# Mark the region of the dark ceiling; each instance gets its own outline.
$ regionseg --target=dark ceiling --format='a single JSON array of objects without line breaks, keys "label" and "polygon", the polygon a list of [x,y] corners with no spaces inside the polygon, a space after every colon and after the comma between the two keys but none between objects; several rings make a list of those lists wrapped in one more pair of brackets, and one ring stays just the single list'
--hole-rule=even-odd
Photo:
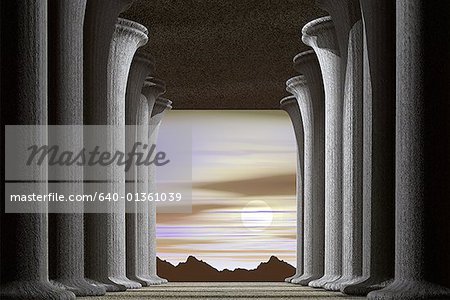
[{"label": "dark ceiling", "polygon": [[296,74],[292,66],[292,58],[298,53],[308,48],[301,43],[300,34],[302,26],[311,20],[327,14],[315,6],[315,0],[138,0],[120,16],[142,23],[149,29],[149,41],[144,48],[154,56],[156,61],[156,75],[167,82],[166,97],[172,100],[174,109],[279,109],[279,99],[286,95],[284,84],[287,79]]}]

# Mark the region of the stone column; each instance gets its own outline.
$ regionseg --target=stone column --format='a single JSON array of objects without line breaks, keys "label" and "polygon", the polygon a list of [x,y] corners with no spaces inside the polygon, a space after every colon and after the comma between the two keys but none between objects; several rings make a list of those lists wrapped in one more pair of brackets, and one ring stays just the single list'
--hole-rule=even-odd
[{"label": "stone column", "polygon": [[[105,284],[107,289],[116,290],[122,286],[129,288],[141,288],[141,283],[129,280],[126,276],[125,202],[121,197],[125,197],[125,169],[123,165],[113,164],[101,168],[102,180],[107,181],[96,186],[96,191],[119,195],[119,201],[106,202],[104,207],[109,213],[98,214],[89,214],[89,222],[87,226],[89,251],[87,254],[89,262],[89,274],[90,278]],[[125,97],[127,81],[132,59],[136,50],[147,42],[147,28],[133,21],[119,18],[111,41],[107,71],[108,76],[106,99],[91,99],[97,103],[90,105],[90,109],[97,109],[96,113],[99,117],[98,121],[115,126],[114,132],[106,136],[103,144],[110,153],[117,151],[125,152]],[[101,107],[97,104],[102,103]],[[91,191],[92,195],[95,191]]]},{"label": "stone column", "polygon": [[338,290],[350,284],[352,284],[362,279],[362,231],[363,213],[362,209],[363,195],[362,191],[363,167],[363,84],[363,63],[362,59],[363,55],[362,42],[362,22],[358,21],[349,33],[348,56],[345,84],[343,132],[343,243],[343,270],[342,277],[335,282],[328,285],[327,288],[331,290]]},{"label": "stone column", "polygon": [[[304,213],[304,236],[303,240],[304,246],[304,258],[303,275],[290,282],[308,286],[309,282],[318,279],[322,277],[324,273],[324,213],[325,209],[324,196],[325,189],[324,174],[325,169],[324,164],[325,153],[324,152],[324,142],[325,144],[324,131],[325,126],[324,119],[324,91],[321,72],[317,57],[314,51],[310,50],[299,54],[294,58],[294,67],[299,73],[303,74],[308,85],[310,97],[311,115],[308,117],[310,125],[305,125],[305,158],[306,160],[306,136],[308,131],[311,136],[312,144],[309,155],[312,162],[311,178],[312,190],[311,198],[306,197],[307,183],[307,174],[305,173],[305,189],[304,205],[303,209]],[[306,113],[302,112],[302,117]],[[305,171],[307,166],[305,161]]]},{"label": "stone column", "polygon": [[[83,56],[84,77],[83,81],[84,85],[84,124],[89,125],[104,125],[109,124],[110,117],[105,108],[112,105],[107,103],[107,96],[108,60],[111,42],[118,16],[123,11],[132,3],[132,0],[87,0],[84,23],[83,36]],[[87,277],[91,279],[99,279],[106,287],[107,291],[122,291],[127,290],[125,286],[116,284],[108,279],[106,253],[101,254],[101,249],[97,249],[99,244],[106,244],[106,237],[104,233],[106,229],[102,231],[100,227],[107,221],[106,215],[90,213],[85,215],[85,272]]]},{"label": "stone column", "polygon": [[[86,0],[69,1],[65,0],[49,0],[49,55],[49,124],[56,125],[83,125],[83,23],[85,12]],[[105,294],[105,288],[89,284],[84,278],[84,236],[83,203],[71,202],[67,208],[74,211],[73,213],[55,213],[49,215],[49,265],[50,277],[55,284],[71,291],[77,296],[100,295]],[[72,171],[66,168],[57,168],[52,175],[52,179],[73,180],[70,185],[66,184],[54,185],[54,189],[48,189],[52,192],[57,192],[66,196],[73,194],[83,194],[83,172],[81,166],[78,170]],[[73,135],[67,136],[54,136],[58,145],[83,144],[83,134],[77,136]]]},{"label": "stone column", "polygon": [[335,25],[342,65],[344,90],[343,147],[343,238],[342,277],[336,281],[328,283],[325,288],[331,290],[339,290],[344,283],[350,283],[360,278],[362,274],[362,80],[362,33],[361,14],[359,0],[318,0],[317,4],[323,9],[329,12]]},{"label": "stone column", "polygon": [[[134,56],[127,82],[126,101],[126,124],[131,126],[127,126],[126,135],[126,151],[128,154],[136,143],[142,143],[138,150],[144,153],[149,150],[149,146],[144,149],[143,145],[148,144],[148,129],[149,107],[147,99],[141,93],[145,78],[154,71],[154,63],[151,57],[147,54],[143,52],[137,52]],[[126,206],[126,237],[127,241],[126,254],[127,278],[138,282],[145,286],[151,285],[151,279],[148,273],[149,250],[148,239],[148,201],[127,201]],[[144,165],[136,165],[134,162],[126,173],[126,193],[133,195],[133,200],[136,200],[134,195],[141,195],[141,193],[148,193],[148,167]]]},{"label": "stone column", "polygon": [[[149,272],[155,283],[159,284],[168,283],[167,279],[162,278],[157,275],[157,257],[156,248],[157,244],[156,227],[156,217],[157,209],[156,202],[151,201],[149,207],[149,242],[150,244],[149,248],[150,252],[149,261]],[[157,145],[157,139],[161,122],[166,112],[172,109],[172,101],[165,98],[159,97],[156,101],[151,112],[151,117],[149,120],[149,145]],[[149,193],[153,193],[157,192],[156,177],[156,166],[152,164],[148,168],[149,174]]]},{"label": "stone column", "polygon": [[289,96],[284,98],[280,102],[280,108],[288,113],[292,123],[297,144],[297,151],[298,157],[297,161],[296,184],[297,215],[297,251],[296,272],[294,276],[285,280],[287,281],[292,280],[301,276],[304,271],[303,267],[304,255],[304,222],[303,204],[304,202],[304,186],[303,182],[304,174],[304,132],[302,118],[298,102],[296,96]]},{"label": "stone column", "polygon": [[[159,277],[156,272],[156,204],[153,202],[149,202],[148,211],[148,241],[149,239],[148,248],[149,253],[148,264],[148,271],[149,276],[152,280],[152,284],[159,284],[167,282],[165,279]],[[145,80],[142,92],[148,102],[149,113],[148,142],[150,146],[155,142],[150,139],[155,128],[151,118],[156,101],[159,97],[166,92],[166,86],[165,82],[154,77],[150,77]],[[148,193],[154,193],[154,183],[151,182],[151,166],[147,169],[148,179]]]},{"label": "stone column", "polygon": [[[7,200],[5,196],[5,130],[4,125],[47,125],[47,1],[43,0],[35,1],[29,1],[18,0],[0,2],[1,42],[1,116],[2,126],[1,147],[2,186],[1,195],[2,199],[0,221],[0,259],[1,263],[0,278],[0,299],[75,299],[75,295],[71,292],[56,287],[49,282],[48,261],[48,226],[47,203],[34,203],[36,209],[34,213],[5,213],[5,205]],[[30,165],[25,172],[37,182],[33,183],[23,183],[21,193],[30,195],[34,193],[42,195],[47,194],[47,167],[44,163],[42,166]],[[35,144],[46,144],[46,131],[33,137]]]},{"label": "stone column", "polygon": [[[303,156],[301,160],[299,160],[299,167],[302,168],[300,172],[303,184],[303,196],[301,200],[297,198],[297,202],[303,207],[297,210],[297,219],[302,219],[302,238],[297,240],[297,272],[302,271],[291,279],[291,281],[296,280],[304,274],[305,270],[305,261],[310,259],[306,253],[306,245],[305,241],[306,237],[305,210],[305,206],[310,206],[313,196],[313,180],[312,176],[313,162],[313,148],[312,115],[311,98],[309,88],[305,76],[301,75],[289,79],[286,83],[286,90],[290,93],[295,96],[299,107],[301,117],[303,132],[303,140],[299,143],[303,143]],[[298,261],[300,257],[302,261]]]},{"label": "stone column", "polygon": [[313,287],[323,287],[328,283],[336,280],[342,275],[342,144],[343,104],[342,64],[334,26],[330,17],[323,17],[306,24],[302,31],[303,37],[303,42],[313,48],[317,55],[322,72],[325,94],[325,259],[324,276],[317,280],[312,281],[308,284]]},{"label": "stone column", "polygon": [[394,185],[395,121],[395,1],[389,0],[361,0],[361,5],[364,25],[363,52],[364,93],[363,98],[363,258],[363,277],[354,283],[341,288],[343,292],[354,295],[365,295],[371,291],[385,286],[393,278],[394,262]]},{"label": "stone column", "polygon": [[[428,247],[427,238],[434,233],[426,228],[432,218],[439,218],[440,214],[431,212],[442,200],[448,203],[449,196],[448,179],[444,174],[450,170],[448,138],[449,132],[448,77],[450,73],[448,65],[448,43],[445,29],[450,28],[450,22],[438,19],[448,17],[448,2],[444,1],[429,2],[425,0],[397,0],[397,56],[396,137],[396,201],[395,226],[396,230],[395,279],[393,283],[384,289],[372,292],[368,295],[368,299],[450,299],[450,290],[429,281],[436,270],[435,266],[429,265],[430,261],[427,257]],[[436,68],[440,68],[439,75],[435,76]],[[448,249],[442,248],[448,257]],[[442,231],[439,227],[432,231]],[[440,183],[433,183],[436,178]],[[442,137],[443,141],[435,141]],[[442,13],[437,8],[447,12]],[[443,47],[437,51],[436,47]]]}]

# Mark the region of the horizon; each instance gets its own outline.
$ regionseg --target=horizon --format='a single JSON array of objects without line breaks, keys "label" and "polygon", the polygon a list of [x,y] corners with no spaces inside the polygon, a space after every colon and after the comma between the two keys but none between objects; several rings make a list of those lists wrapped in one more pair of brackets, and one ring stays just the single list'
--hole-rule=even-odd
[{"label": "horizon", "polygon": [[248,269],[246,268],[238,267],[231,269],[227,268],[223,269],[218,269],[213,266],[207,262],[200,259],[199,259],[193,255],[188,255],[184,261],[180,261],[174,264],[157,256],[157,259],[161,260],[163,262],[171,264],[173,267],[177,267],[181,264],[189,262],[188,261],[189,257],[192,257],[198,261],[201,262],[208,264],[210,266],[220,272],[225,270],[232,271],[239,270],[237,269],[251,271],[256,269],[261,265],[265,263],[268,263],[272,258],[273,257],[280,261],[280,262],[285,263],[292,267],[292,269],[296,267],[292,264],[286,261],[281,259],[274,255],[273,255],[266,260],[261,261],[255,268]]}]

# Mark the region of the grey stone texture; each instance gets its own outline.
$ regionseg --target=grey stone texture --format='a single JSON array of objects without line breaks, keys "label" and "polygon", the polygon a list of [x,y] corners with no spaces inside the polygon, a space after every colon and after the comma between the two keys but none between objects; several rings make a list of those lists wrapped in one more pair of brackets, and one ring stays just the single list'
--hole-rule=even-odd
[{"label": "grey stone texture", "polygon": [[[303,245],[304,250],[303,273],[300,277],[296,278],[290,282],[307,286],[309,282],[318,279],[322,277],[324,273],[324,236],[325,232],[324,225],[325,173],[325,168],[324,164],[325,158],[324,148],[325,144],[325,140],[324,136],[325,132],[324,88],[322,80],[322,76],[317,56],[313,50],[309,50],[296,55],[293,60],[295,70],[303,75],[307,83],[310,97],[308,107],[308,123],[304,125],[305,131],[305,156],[307,151],[306,144],[306,139],[307,131],[311,138],[311,143],[309,156],[311,167],[310,174],[305,174],[305,195],[303,209],[303,226],[304,230]],[[310,197],[306,197],[307,181],[307,176],[311,177],[310,181],[312,191]]]},{"label": "grey stone texture", "polygon": [[354,283],[341,288],[347,294],[364,295],[371,291],[385,286],[393,278],[394,258],[394,189],[395,133],[395,2],[391,0],[360,0],[364,25],[363,52],[364,93],[363,98],[363,277]]},{"label": "grey stone texture", "polygon": [[[1,103],[1,115],[2,127],[7,124],[22,125],[42,125],[47,124],[47,98],[48,94],[47,83],[47,56],[48,46],[47,23],[48,19],[47,10],[47,1],[18,1],[2,1],[0,5],[1,15],[1,72],[2,76]],[[48,224],[47,203],[41,202],[36,204],[36,213],[25,214],[5,213],[5,182],[2,182],[1,195],[2,199],[0,221],[0,259],[1,263],[0,284],[0,299],[75,299],[75,295],[71,292],[56,287],[49,282],[48,257]],[[27,170],[38,183],[33,185],[23,184],[23,194],[46,194],[48,190],[46,165],[31,165]],[[33,144],[46,144],[46,133],[43,132],[33,137]],[[4,135],[4,128],[1,129],[2,135],[1,155],[5,158]],[[2,181],[5,180],[5,164],[2,158]]]},{"label": "grey stone texture", "polygon": [[[159,79],[152,77],[150,77],[145,80],[142,92],[145,96],[148,102],[149,109],[148,124],[148,145],[157,144],[158,130],[166,109],[171,109],[171,102],[167,100],[159,100],[161,95],[165,93],[166,89],[165,82]],[[160,278],[157,274],[156,245],[156,203],[152,201],[148,203],[148,239],[149,243],[148,248],[149,253],[148,264],[148,272],[152,285],[162,284],[167,282],[165,278]],[[156,193],[156,172],[155,167],[152,163],[147,169],[148,179],[148,193]]]},{"label": "grey stone texture", "polygon": [[[152,279],[154,279],[153,283],[160,284],[168,283],[168,280],[157,275],[157,255],[156,250],[157,246],[156,227],[156,219],[157,211],[156,202],[151,201],[149,205],[149,243],[150,241],[149,250],[149,272]],[[155,102],[149,120],[149,145],[157,144],[159,129],[163,118],[166,113],[172,109],[172,101],[162,97],[158,97]],[[149,185],[148,188],[148,193],[157,193],[156,175],[157,169],[155,165],[151,164],[148,168]],[[158,81],[154,81],[155,84]]]},{"label": "grey stone texture", "polygon": [[325,254],[324,277],[310,282],[308,286],[317,287],[323,287],[328,283],[339,279],[342,273],[342,150],[343,94],[342,63],[334,25],[330,17],[323,17],[310,22],[303,27],[302,32],[302,39],[304,43],[312,47],[318,58],[323,78],[325,97]]},{"label": "grey stone texture", "polygon": [[[435,6],[424,0],[409,1],[405,0],[396,0],[397,27],[396,58],[397,81],[396,102],[396,149],[395,242],[395,281],[384,289],[369,293],[368,299],[400,299],[404,300],[421,299],[450,299],[450,288],[437,285],[429,271],[435,272],[433,265],[427,265],[430,247],[427,243],[427,227],[433,224],[429,218],[442,218],[443,214],[436,209],[442,208],[442,201],[448,202],[449,190],[447,182],[448,177],[435,183],[436,174],[443,170],[448,173],[450,165],[448,161],[449,142],[445,141],[437,147],[434,143],[437,137],[449,137],[448,77],[444,76],[450,74],[448,62],[448,42],[444,41],[446,29],[450,28],[450,21],[439,21],[440,28],[435,27],[434,18],[448,17],[435,9],[443,9],[442,1]],[[436,68],[441,68],[439,76],[434,76]],[[438,247],[435,252],[445,251],[442,246]],[[433,230],[442,232],[441,228],[434,226]],[[444,48],[435,52],[436,47]],[[449,241],[448,237],[439,242]],[[445,160],[439,153],[446,156]],[[447,216],[449,215],[447,204]]]},{"label": "grey stone texture", "polygon": [[[106,125],[117,125],[113,137],[105,137],[105,144],[111,152],[121,149],[125,152],[125,100],[127,81],[132,59],[137,49],[147,42],[147,28],[135,22],[119,18],[112,36],[106,72],[108,74],[106,83],[107,87],[106,100],[94,99],[97,103],[91,108],[97,108],[98,120],[104,121]],[[87,255],[89,259],[89,274],[90,278],[105,284],[107,289],[116,289],[113,287],[140,288],[141,284],[126,278],[126,245],[125,198],[116,202],[112,201],[105,204],[108,213],[98,214],[89,214],[88,234],[89,248]],[[102,168],[102,179],[108,182],[97,185],[97,192],[114,193],[125,197],[125,170],[123,165],[112,165]],[[103,106],[101,110],[97,102],[102,102]]]},{"label": "grey stone texture", "polygon": [[325,289],[338,291],[341,287],[342,283],[351,282],[362,275],[362,184],[362,74],[362,23],[355,28],[357,22],[361,20],[360,4],[358,0],[316,0],[318,6],[329,12],[335,25],[341,59],[343,76],[342,77],[344,88],[343,101],[344,105],[343,132],[343,193],[342,197],[343,205],[342,216],[343,220],[342,259],[342,277],[325,285]]},{"label": "grey stone texture", "polygon": [[[49,125],[83,125],[83,64],[83,23],[85,12],[86,0],[69,1],[65,0],[49,0],[48,4],[49,22],[49,53],[48,57]],[[84,229],[83,206],[82,202],[67,203],[67,209],[75,211],[71,213],[49,213],[49,275],[54,284],[71,291],[77,296],[102,295],[106,292],[104,287],[94,285],[87,282],[84,277]],[[73,181],[70,185],[53,185],[53,189],[48,191],[66,195],[83,193],[83,169],[71,170],[67,168],[58,168],[54,170],[50,170],[52,179],[59,178]],[[83,144],[83,134],[70,136],[62,135],[55,136],[52,134],[51,138],[56,138],[57,145]]]},{"label": "grey stone texture", "polygon": [[[152,58],[144,52],[137,51],[133,59],[128,77],[126,95],[126,125],[136,125],[128,127],[126,133],[126,150],[128,154],[135,143],[148,144],[148,129],[149,107],[148,101],[141,93],[144,82],[147,76],[154,72],[154,63]],[[127,201],[126,206],[126,259],[127,277],[132,280],[136,281],[145,286],[151,285],[152,281],[148,273],[149,252],[148,229],[148,202],[144,201]],[[133,195],[141,195],[148,192],[148,175],[147,166],[132,164],[130,168],[126,173],[126,193]]]},{"label": "grey stone texture", "polygon": [[[313,157],[313,127],[311,95],[304,74],[290,79],[286,82],[286,90],[295,96],[300,110],[303,132],[303,141],[299,141],[303,144],[303,158],[300,167],[304,168],[300,172],[303,179],[303,195],[302,200],[297,200],[298,203],[302,204],[302,208],[297,210],[297,220],[301,219],[303,230],[302,238],[297,241],[297,264],[302,266],[302,273],[297,274],[289,281],[291,282],[303,275],[304,271],[305,260],[310,258],[305,253],[306,224],[305,226],[305,207],[313,202]],[[301,151],[298,155],[302,155]],[[303,261],[298,261],[300,258]]]},{"label": "grey stone texture", "polygon": [[361,279],[362,273],[362,230],[363,216],[362,207],[363,195],[362,191],[363,165],[363,74],[363,64],[362,21],[358,21],[353,27],[349,34],[349,38],[345,84],[344,107],[343,134],[343,246],[343,267],[342,277],[337,281],[327,286],[331,290],[338,290],[345,286]]},{"label": "grey stone texture", "polygon": [[[305,143],[304,142],[304,131],[302,118],[298,101],[297,100],[297,96],[293,95],[282,98],[280,102],[280,108],[288,113],[292,123],[297,145],[297,152],[298,156],[297,161],[296,184],[297,215],[297,226],[296,230],[297,242],[297,247],[296,252],[297,256],[296,261],[296,272],[293,277],[286,278],[285,281],[289,282],[294,279],[300,277],[303,273],[304,250],[303,246],[304,230],[303,218],[304,196],[304,175],[305,167],[304,161],[305,157],[304,150]],[[291,92],[296,93],[296,91],[291,90]],[[299,94],[298,97],[303,96]]]},{"label": "grey stone texture", "polygon": [[[109,120],[113,117],[107,109],[113,105],[108,103],[107,99],[108,89],[108,60],[111,42],[117,21],[118,15],[132,3],[132,0],[88,0],[86,6],[83,37],[84,49],[83,53],[84,83],[84,124],[89,125],[99,125],[114,124]],[[125,286],[114,282],[110,280],[108,272],[109,251],[104,252],[104,249],[109,247],[106,236],[110,232],[106,229],[110,221],[110,217],[105,214],[96,214],[93,213],[85,215],[85,272],[87,277],[92,280],[96,280],[106,287],[106,291],[122,291],[127,290]],[[87,193],[91,192],[87,189]]]}]

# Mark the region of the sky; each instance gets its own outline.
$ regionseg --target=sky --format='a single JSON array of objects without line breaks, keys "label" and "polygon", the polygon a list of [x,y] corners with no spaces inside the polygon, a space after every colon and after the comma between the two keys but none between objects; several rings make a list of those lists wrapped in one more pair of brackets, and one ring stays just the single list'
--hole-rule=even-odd
[{"label": "sky", "polygon": [[295,194],[296,142],[290,119],[286,113],[280,110],[252,111],[229,110],[225,111],[173,111],[167,112],[162,124],[167,129],[181,127],[191,132],[192,162],[192,213],[157,213],[157,253],[159,257],[176,265],[191,255],[208,263],[217,269],[254,268],[274,255],[295,266],[296,250],[296,205]]}]

